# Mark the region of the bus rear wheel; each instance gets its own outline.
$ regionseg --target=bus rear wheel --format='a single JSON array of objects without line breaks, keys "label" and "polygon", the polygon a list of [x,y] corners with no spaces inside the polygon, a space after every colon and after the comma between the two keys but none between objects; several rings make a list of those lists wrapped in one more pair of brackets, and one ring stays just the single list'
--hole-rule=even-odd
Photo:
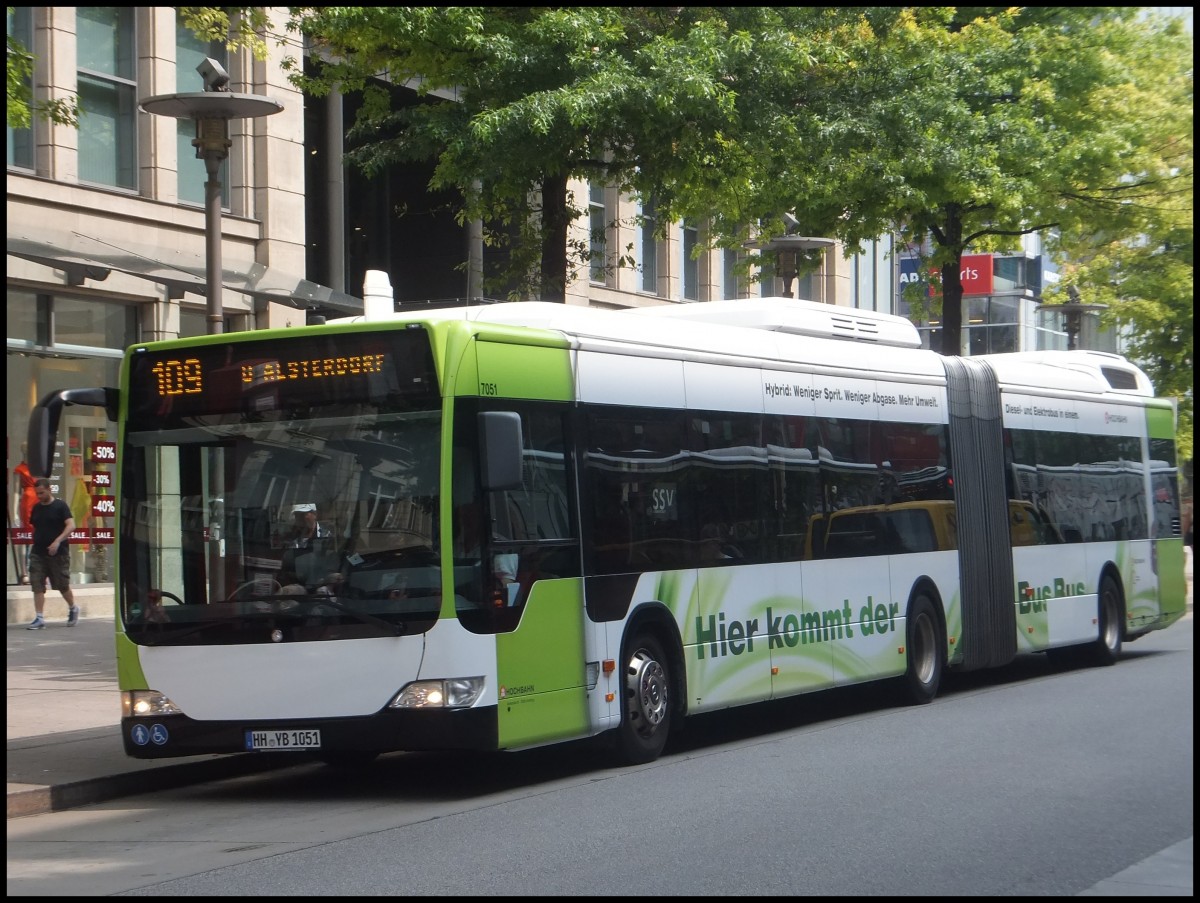
[{"label": "bus rear wheel", "polygon": [[642,764],[655,760],[662,752],[670,729],[671,717],[671,686],[664,652],[658,640],[650,633],[639,633],[627,647],[622,684],[622,716],[616,739],[617,753],[623,764]]},{"label": "bus rear wheel", "polygon": [[1085,649],[1086,660],[1093,665],[1106,666],[1115,664],[1120,657],[1123,639],[1122,632],[1123,608],[1122,597],[1116,581],[1109,575],[1102,577],[1098,597],[1099,638]]},{"label": "bus rear wheel", "polygon": [[909,606],[906,622],[906,637],[907,667],[903,682],[906,697],[914,704],[927,704],[935,698],[939,689],[944,666],[944,645],[941,640],[940,624],[933,602],[927,594],[922,592],[914,596]]}]

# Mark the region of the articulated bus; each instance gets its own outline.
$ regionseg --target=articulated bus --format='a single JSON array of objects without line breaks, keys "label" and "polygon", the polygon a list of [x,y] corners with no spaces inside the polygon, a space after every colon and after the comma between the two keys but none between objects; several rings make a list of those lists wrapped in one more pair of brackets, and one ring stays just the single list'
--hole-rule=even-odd
[{"label": "articulated bus", "polygon": [[[869,681],[885,681],[914,704],[933,701],[946,672],[1000,666],[1027,652],[1110,665],[1129,641],[1172,624],[1186,611],[1172,404],[1154,396],[1146,375],[1120,356],[1082,351],[946,357],[922,349],[914,327],[904,318],[779,298],[614,311],[536,302],[486,304],[358,317],[296,329],[216,335],[135,345],[125,353],[119,385],[51,392],[30,417],[30,462],[46,472],[64,404],[103,405],[118,427],[116,625],[124,750],[136,758],[302,749],[336,764],[361,764],[386,751],[446,749],[510,750],[598,736],[623,764],[658,758],[671,730],[692,715]],[[302,569],[288,527],[294,510],[314,512],[321,526]]]}]

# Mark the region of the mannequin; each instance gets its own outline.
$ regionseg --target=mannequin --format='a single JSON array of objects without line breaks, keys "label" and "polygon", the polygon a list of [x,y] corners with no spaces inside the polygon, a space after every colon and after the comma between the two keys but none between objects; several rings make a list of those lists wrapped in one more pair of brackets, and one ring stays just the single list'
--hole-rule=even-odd
[{"label": "mannequin", "polygon": [[[15,487],[14,522],[17,527],[28,529],[31,525],[30,517],[33,506],[38,502],[34,485],[35,479],[32,475],[27,462],[27,443],[21,443],[22,459],[14,469]],[[21,556],[19,560],[22,573],[19,576],[22,583],[28,583],[28,565],[27,556]]]}]

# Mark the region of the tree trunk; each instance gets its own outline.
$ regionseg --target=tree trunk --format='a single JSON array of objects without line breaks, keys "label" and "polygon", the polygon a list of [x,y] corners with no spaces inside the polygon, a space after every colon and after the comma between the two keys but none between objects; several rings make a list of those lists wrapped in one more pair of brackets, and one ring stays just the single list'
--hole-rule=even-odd
[{"label": "tree trunk", "polygon": [[963,226],[960,207],[956,204],[947,204],[943,211],[944,215],[943,232],[934,231],[935,237],[944,252],[948,252],[952,257],[941,266],[942,312],[942,324],[940,353],[944,355],[958,355],[962,353],[963,319],[963,289],[961,275],[961,264],[963,252]]},{"label": "tree trunk", "polygon": [[961,262],[962,254],[960,249],[952,260],[941,267],[942,299],[942,337],[940,353],[944,355],[958,355],[962,353],[961,345],[963,334],[963,289],[961,277]]}]

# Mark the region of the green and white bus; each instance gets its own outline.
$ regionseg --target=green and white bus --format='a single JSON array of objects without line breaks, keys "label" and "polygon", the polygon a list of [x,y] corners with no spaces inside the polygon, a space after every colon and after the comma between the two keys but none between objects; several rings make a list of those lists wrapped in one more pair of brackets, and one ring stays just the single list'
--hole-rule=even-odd
[{"label": "green and white bus", "polygon": [[[47,471],[63,405],[103,405],[117,425],[116,626],[124,750],[139,759],[263,750],[308,750],[336,763],[362,763],[385,751],[439,749],[512,750],[604,734],[623,763],[655,760],[673,727],[691,715],[857,683],[887,680],[917,704],[934,700],[946,669],[997,667],[1028,651],[1113,663],[1127,642],[1173,623],[1186,611],[1172,404],[1155,396],[1145,374],[1120,356],[1080,351],[953,358],[922,350],[914,326],[900,317],[778,298],[613,311],[545,303],[501,303],[352,318],[308,327],[136,344],[125,353],[119,386],[50,393],[30,417],[30,463]],[[294,511],[314,511],[321,527],[302,569],[288,528]]]}]

